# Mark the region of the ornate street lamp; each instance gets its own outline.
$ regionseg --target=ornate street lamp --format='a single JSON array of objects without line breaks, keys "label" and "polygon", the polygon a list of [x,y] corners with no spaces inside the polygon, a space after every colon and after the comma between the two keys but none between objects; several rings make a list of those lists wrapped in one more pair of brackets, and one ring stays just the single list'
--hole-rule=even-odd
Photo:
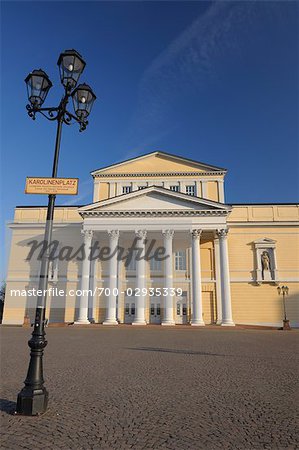
[{"label": "ornate street lamp", "polygon": [[288,286],[280,286],[277,288],[279,296],[280,295],[282,295],[283,299],[284,318],[283,321],[283,330],[290,330],[291,328],[289,322],[286,315],[286,311],[285,296],[288,295],[289,291],[289,290]]},{"label": "ornate street lamp", "polygon": [[86,64],[80,54],[76,50],[72,49],[73,50],[67,50],[60,55],[57,63],[59,67],[60,75],[61,82],[65,88],[69,91],[74,89],[84,69]]},{"label": "ornate street lamp", "polygon": [[[88,123],[87,118],[91,111],[93,103],[96,98],[90,87],[84,84],[77,87],[77,83],[86,65],[80,54],[74,50],[67,50],[60,55],[58,62],[61,82],[64,87],[64,95],[58,106],[45,108],[42,106],[52,85],[51,81],[45,72],[41,69],[32,71],[25,79],[29,103],[26,108],[30,117],[34,120],[38,112],[51,121],[57,121],[57,130],[52,175],[53,179],[57,177],[58,163],[62,129],[63,123],[69,125],[74,121],[78,123],[80,127],[79,131],[85,130]],[[16,413],[30,416],[42,414],[46,411],[48,402],[48,392],[44,386],[43,371],[43,351],[47,344],[45,337],[45,326],[46,292],[48,283],[49,261],[49,247],[51,242],[55,200],[56,195],[50,194],[48,198],[48,204],[39,282],[38,290],[43,293],[37,299],[34,327],[31,338],[28,342],[30,349],[30,361],[24,388],[18,394]],[[75,109],[75,115],[68,111],[67,107],[70,96],[72,96]]]},{"label": "ornate street lamp", "polygon": [[79,119],[86,119],[90,112],[96,97],[93,92],[91,88],[86,84],[81,84],[73,91],[72,96],[74,109],[76,114]]},{"label": "ornate street lamp", "polygon": [[27,90],[28,98],[32,106],[37,108],[41,106],[44,102],[49,91],[52,86],[52,82],[50,80],[48,76],[43,70],[39,69],[40,70],[35,70],[26,77],[25,81],[27,86]]}]

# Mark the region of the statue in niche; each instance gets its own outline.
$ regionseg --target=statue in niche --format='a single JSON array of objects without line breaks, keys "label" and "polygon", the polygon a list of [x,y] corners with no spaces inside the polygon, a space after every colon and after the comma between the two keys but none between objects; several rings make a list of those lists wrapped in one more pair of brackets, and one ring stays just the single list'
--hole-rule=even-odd
[{"label": "statue in niche", "polygon": [[267,279],[270,275],[271,278],[270,269],[271,271],[270,261],[270,257],[268,252],[267,251],[263,251],[261,256],[262,270],[262,278],[265,279],[265,277],[264,275],[266,271],[267,275]]}]

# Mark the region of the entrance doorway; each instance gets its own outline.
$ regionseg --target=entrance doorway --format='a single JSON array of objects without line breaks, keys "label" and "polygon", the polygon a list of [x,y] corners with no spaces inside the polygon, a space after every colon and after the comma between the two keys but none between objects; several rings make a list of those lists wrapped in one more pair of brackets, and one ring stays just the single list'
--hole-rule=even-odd
[{"label": "entrance doorway", "polygon": [[158,297],[150,297],[150,323],[155,324],[160,324],[161,322],[161,309],[160,298]]},{"label": "entrance doorway", "polygon": [[206,325],[216,323],[216,316],[217,318],[216,310],[216,306],[214,297],[213,292],[204,292],[202,293],[203,307],[203,320]]},{"label": "entrance doorway", "polygon": [[135,299],[131,297],[126,297],[125,300],[125,312],[124,323],[129,324],[130,324],[134,321],[135,317],[136,308],[135,303]]},{"label": "entrance doorway", "polygon": [[176,301],[176,306],[175,323],[178,324],[186,324],[187,322],[187,297],[183,296],[184,297],[178,297]]}]

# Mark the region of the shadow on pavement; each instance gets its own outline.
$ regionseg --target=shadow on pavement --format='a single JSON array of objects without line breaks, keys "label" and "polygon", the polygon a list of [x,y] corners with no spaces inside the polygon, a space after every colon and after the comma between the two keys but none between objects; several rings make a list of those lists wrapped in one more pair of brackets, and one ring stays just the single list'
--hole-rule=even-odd
[{"label": "shadow on pavement", "polygon": [[0,411],[6,412],[8,414],[14,414],[16,409],[16,402],[1,398],[0,401]]},{"label": "shadow on pavement", "polygon": [[129,350],[145,351],[156,352],[174,353],[179,354],[192,355],[209,356],[213,356],[226,357],[230,355],[212,353],[206,352],[188,350],[170,349],[161,348],[145,347],[139,347],[137,348],[126,348]]}]

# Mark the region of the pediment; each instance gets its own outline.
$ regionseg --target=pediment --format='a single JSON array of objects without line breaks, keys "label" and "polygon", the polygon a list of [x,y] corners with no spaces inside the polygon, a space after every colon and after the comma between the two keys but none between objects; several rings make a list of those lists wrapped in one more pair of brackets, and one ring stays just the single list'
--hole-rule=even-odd
[{"label": "pediment", "polygon": [[266,238],[261,238],[257,240],[256,239],[253,243],[256,249],[261,248],[273,248],[275,247],[276,241],[265,237]]},{"label": "pediment", "polygon": [[276,242],[276,241],[269,238],[262,238],[260,239],[256,240],[255,239],[254,244],[275,244]]},{"label": "pediment", "polygon": [[218,173],[225,173],[227,169],[220,168],[186,158],[159,151],[158,151],[143,155],[118,163],[105,167],[96,170],[90,173],[94,176],[102,176],[115,175],[123,173],[137,174],[148,173],[205,173],[209,172]]},{"label": "pediment", "polygon": [[160,187],[152,186],[141,190],[118,196],[113,198],[88,205],[79,209],[81,215],[87,215],[107,212],[126,213],[148,213],[153,214],[156,212],[164,212],[165,214],[173,212],[182,213],[192,212],[213,213],[223,213],[227,214],[231,209],[230,207],[213,201],[176,192]]}]

